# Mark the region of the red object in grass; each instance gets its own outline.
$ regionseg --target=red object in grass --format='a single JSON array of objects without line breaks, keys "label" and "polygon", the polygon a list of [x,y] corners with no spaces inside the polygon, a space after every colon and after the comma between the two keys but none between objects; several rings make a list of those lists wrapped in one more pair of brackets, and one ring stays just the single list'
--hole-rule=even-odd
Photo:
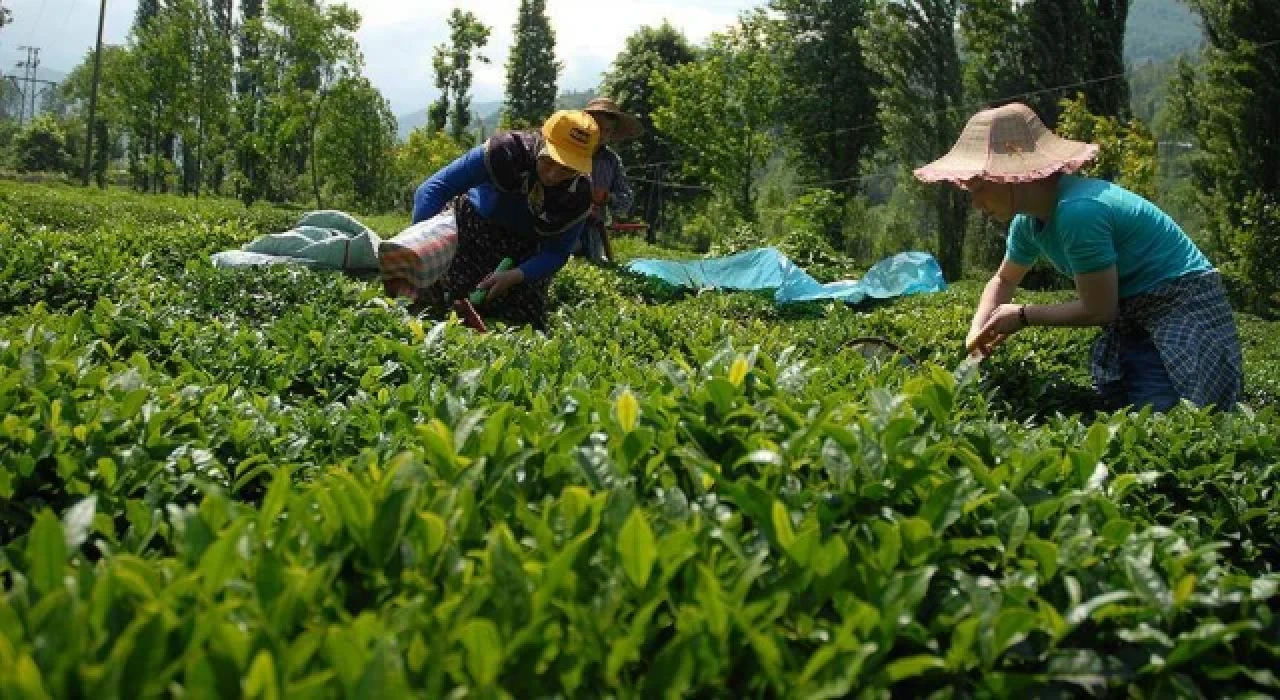
[{"label": "red object in grass", "polygon": [[476,311],[471,302],[467,299],[463,298],[454,302],[453,307],[466,326],[480,333],[487,333],[487,329],[483,321]]},{"label": "red object in grass", "polygon": [[649,226],[645,223],[612,223],[609,227],[611,230],[621,232],[633,232],[646,230]]}]

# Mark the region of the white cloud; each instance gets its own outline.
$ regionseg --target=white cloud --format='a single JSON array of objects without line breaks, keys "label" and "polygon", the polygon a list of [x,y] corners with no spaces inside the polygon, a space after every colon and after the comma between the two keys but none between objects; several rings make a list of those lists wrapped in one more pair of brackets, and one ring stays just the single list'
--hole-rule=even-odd
[{"label": "white cloud", "polygon": [[[760,0],[617,0],[606,4],[596,0],[548,0],[547,12],[557,36],[556,56],[565,67],[558,84],[562,90],[594,87],[619,51],[624,47],[626,37],[645,25],[657,25],[665,20],[683,31],[692,43],[701,43],[709,34],[731,25],[741,11],[760,4]],[[433,2],[416,6],[393,0],[349,0],[348,4],[360,11],[365,21],[359,35],[370,76],[392,102],[397,114],[424,107],[434,94],[430,61],[433,47],[448,39],[447,17],[456,5]],[[512,33],[520,0],[471,0],[464,5],[492,30],[489,44],[483,53],[492,62],[474,67],[475,79],[473,93],[477,101],[501,99],[505,84],[505,62],[513,40]]]},{"label": "white cloud", "polygon": [[[434,96],[431,56],[435,46],[448,40],[447,17],[458,5],[475,13],[493,31],[485,53],[492,63],[475,67],[474,97],[478,101],[501,100],[505,82],[505,66],[520,0],[460,0],[456,2],[400,0],[347,0],[347,4],[360,12],[364,21],[357,37],[365,56],[366,72],[391,102],[395,113],[402,114],[424,107]],[[548,0],[547,10],[557,37],[557,57],[565,66],[558,85],[563,90],[594,87],[625,42],[625,38],[643,26],[669,21],[696,44],[712,33],[730,26],[741,11],[762,4],[764,0]],[[41,57],[45,68],[66,72],[80,62],[95,38],[98,3],[94,0],[5,0],[5,5],[12,8],[14,22],[0,31],[0,62],[15,62],[22,58],[16,46],[28,44],[44,47]],[[106,39],[111,44],[125,41],[137,6],[136,0],[109,0]]]}]

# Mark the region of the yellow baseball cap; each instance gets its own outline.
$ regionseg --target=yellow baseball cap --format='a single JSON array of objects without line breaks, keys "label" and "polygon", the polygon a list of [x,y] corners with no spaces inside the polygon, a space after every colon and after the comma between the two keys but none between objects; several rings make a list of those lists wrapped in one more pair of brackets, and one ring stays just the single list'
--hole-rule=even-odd
[{"label": "yellow baseball cap", "polygon": [[593,117],[584,111],[574,110],[562,110],[553,114],[543,125],[542,131],[545,141],[545,151],[558,163],[586,175],[591,173],[593,155],[599,142],[599,128]]}]

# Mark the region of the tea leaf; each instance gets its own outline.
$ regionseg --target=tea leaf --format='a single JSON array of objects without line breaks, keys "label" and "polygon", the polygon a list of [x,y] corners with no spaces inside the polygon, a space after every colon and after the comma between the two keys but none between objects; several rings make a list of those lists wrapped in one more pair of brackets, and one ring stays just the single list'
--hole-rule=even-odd
[{"label": "tea leaf", "polygon": [[654,535],[642,510],[637,508],[632,511],[618,534],[618,550],[625,572],[632,583],[639,588],[646,588],[657,554]]}]

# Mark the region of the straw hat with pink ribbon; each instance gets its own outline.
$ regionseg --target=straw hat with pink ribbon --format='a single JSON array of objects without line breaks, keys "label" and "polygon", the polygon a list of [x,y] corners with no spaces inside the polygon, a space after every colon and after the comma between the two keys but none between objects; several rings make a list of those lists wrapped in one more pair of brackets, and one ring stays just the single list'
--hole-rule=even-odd
[{"label": "straw hat with pink ribbon", "polygon": [[1049,131],[1035,113],[1024,104],[1014,103],[978,113],[971,118],[954,146],[947,155],[914,171],[915,177],[924,182],[949,182],[963,188],[968,181],[976,179],[997,183],[1026,183],[1043,179],[1058,173],[1072,173],[1092,160],[1098,155],[1098,145],[1061,138]]}]

